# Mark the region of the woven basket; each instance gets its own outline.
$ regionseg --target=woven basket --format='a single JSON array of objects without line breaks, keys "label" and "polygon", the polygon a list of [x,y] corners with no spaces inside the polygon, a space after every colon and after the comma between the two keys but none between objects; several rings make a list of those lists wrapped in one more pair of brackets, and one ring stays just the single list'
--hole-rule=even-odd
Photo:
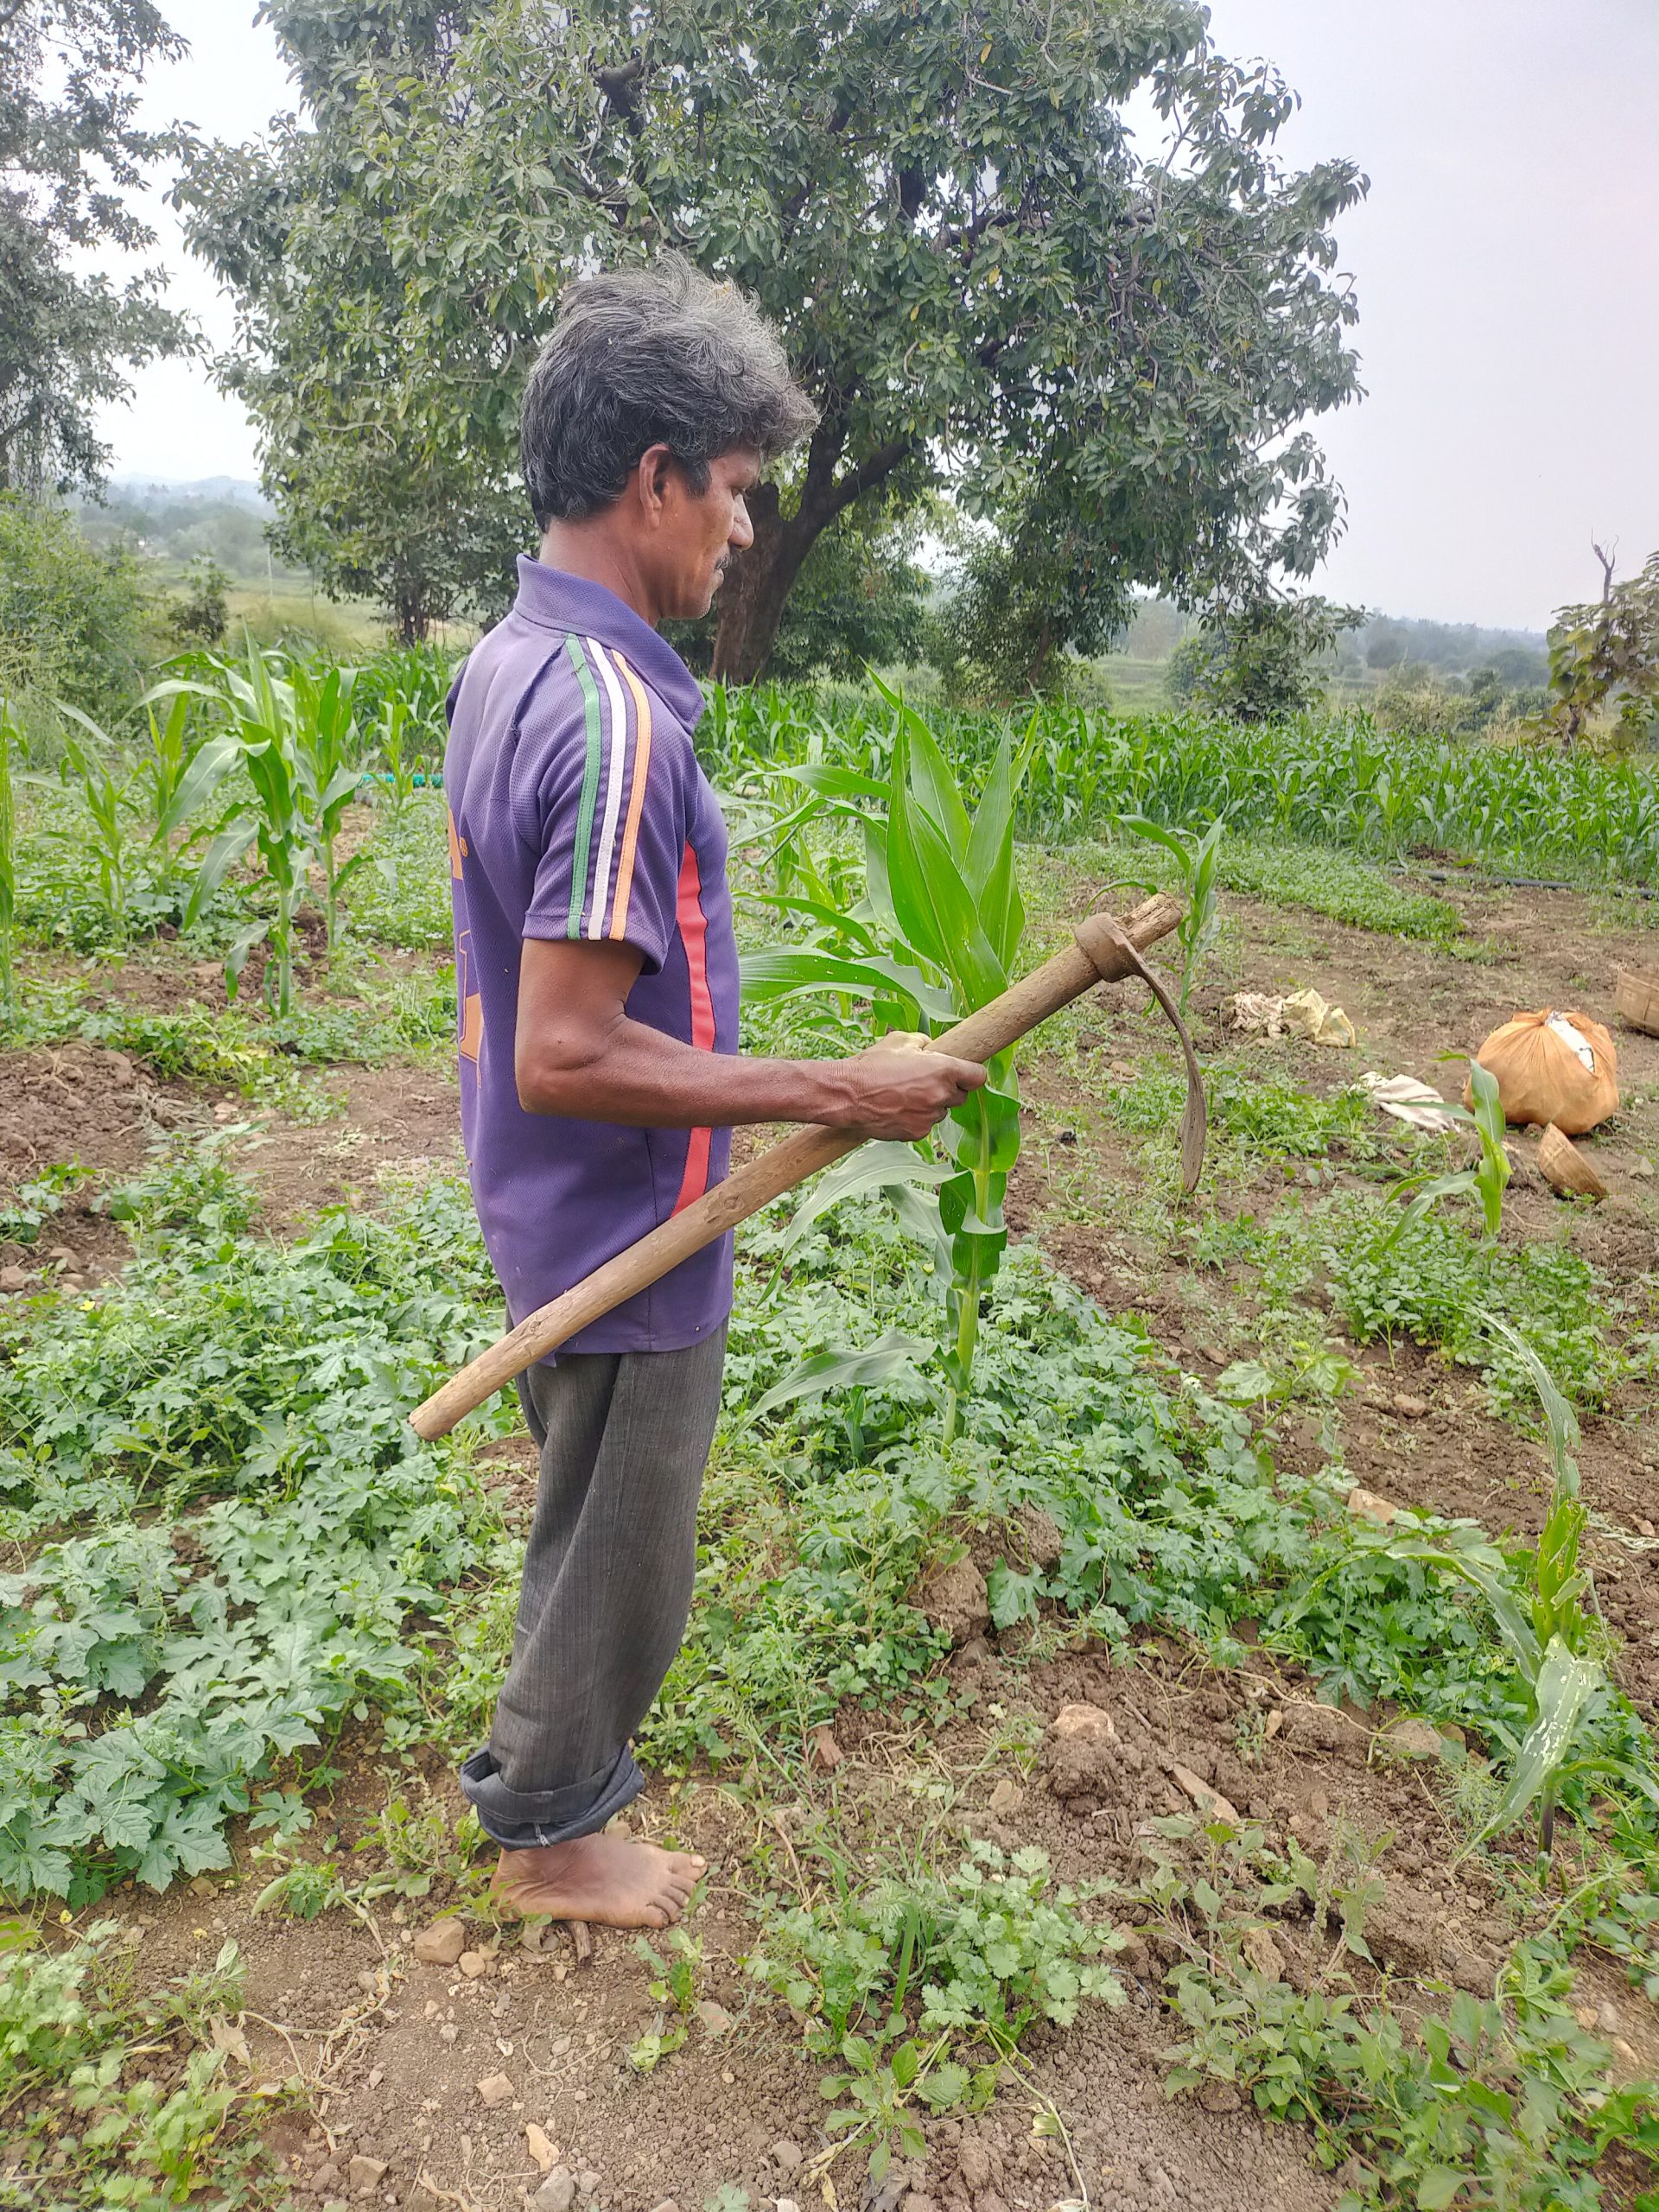
[{"label": "woven basket", "polygon": [[1598,1173],[1578,1149],[1553,1123],[1546,1128],[1538,1147],[1537,1161],[1539,1169],[1557,1192],[1565,1196],[1583,1197],[1599,1200],[1607,1198],[1607,1190]]},{"label": "woven basket", "polygon": [[1618,973],[1614,999],[1615,1009],[1626,1025],[1648,1033],[1659,1035],[1659,971],[1649,969],[1621,969]]}]

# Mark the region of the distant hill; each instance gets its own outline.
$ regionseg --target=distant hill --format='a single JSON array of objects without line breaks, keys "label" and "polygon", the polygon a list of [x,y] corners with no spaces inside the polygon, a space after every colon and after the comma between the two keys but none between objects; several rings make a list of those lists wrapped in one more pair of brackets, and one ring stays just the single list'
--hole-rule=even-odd
[{"label": "distant hill", "polygon": [[265,518],[274,511],[257,482],[223,475],[189,481],[167,481],[135,478],[113,479],[107,488],[106,499],[139,505],[184,502],[239,505]]}]

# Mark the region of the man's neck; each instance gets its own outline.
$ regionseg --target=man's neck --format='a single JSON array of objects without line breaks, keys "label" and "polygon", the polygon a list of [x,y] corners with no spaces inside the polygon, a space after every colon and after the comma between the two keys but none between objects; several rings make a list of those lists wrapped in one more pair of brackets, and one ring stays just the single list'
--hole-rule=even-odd
[{"label": "man's neck", "polygon": [[543,565],[603,585],[654,628],[661,620],[661,610],[630,549],[600,523],[572,524],[555,521],[546,530],[537,557]]}]

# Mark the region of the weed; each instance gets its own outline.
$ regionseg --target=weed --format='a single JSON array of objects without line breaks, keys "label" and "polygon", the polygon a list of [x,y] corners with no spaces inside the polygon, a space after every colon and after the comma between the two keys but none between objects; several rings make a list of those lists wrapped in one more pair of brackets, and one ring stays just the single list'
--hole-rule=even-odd
[{"label": "weed", "polygon": [[1070,2024],[1084,2002],[1121,2003],[1122,1986],[1102,1961],[1117,1939],[1081,1916],[1076,1892],[1051,1889],[1047,1857],[1033,1848],[1006,1857],[995,1846],[976,1842],[968,1858],[945,1873],[922,1864],[861,1891],[786,1911],[774,1905],[749,1972],[808,2021],[808,2046],[838,2063],[822,2086],[832,2109],[827,2132],[868,2152],[871,2177],[882,2178],[896,2146],[909,2157],[924,2155],[918,2110],[981,2109],[995,2093],[999,2072],[1036,2020]]},{"label": "weed", "polygon": [[661,1938],[661,1950],[643,1935],[636,1939],[635,1951],[652,1972],[648,1991],[658,2008],[653,2027],[636,2039],[627,2052],[628,2063],[639,2074],[652,2072],[663,2059],[684,2045],[696,2010],[702,1954],[702,1942],[683,1926],[676,1924]]},{"label": "weed", "polygon": [[101,1921],[64,1949],[47,1953],[28,1937],[0,1955],[0,2187],[10,2201],[89,2212],[124,2206],[130,2212],[158,2212],[194,2202],[210,2183],[228,2202],[274,2208],[287,2202],[259,2140],[270,2103],[232,2087],[222,2051],[204,2048],[212,2018],[236,2013],[241,2004],[241,1966],[234,1942],[224,1944],[213,1967],[136,2000],[125,1993],[130,1973],[118,1946],[118,1924]]}]

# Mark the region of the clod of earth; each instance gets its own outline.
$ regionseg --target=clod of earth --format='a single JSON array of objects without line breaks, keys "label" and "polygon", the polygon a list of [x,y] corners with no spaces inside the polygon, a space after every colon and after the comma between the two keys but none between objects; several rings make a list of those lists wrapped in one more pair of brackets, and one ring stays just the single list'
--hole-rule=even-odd
[{"label": "clod of earth", "polygon": [[462,1950],[456,1961],[462,1976],[468,1980],[475,1980],[484,1975],[488,1970],[488,1960],[482,1953],[474,1950]]},{"label": "clod of earth", "polygon": [[411,1948],[416,1960],[446,1967],[454,1966],[459,1962],[467,1948],[465,1930],[461,1923],[451,1916],[438,1920],[416,1935]]},{"label": "clod of earth", "polygon": [[526,2149],[533,2162],[543,2175],[549,2174],[556,2160],[556,2147],[542,2127],[531,2122],[524,2130]]},{"label": "clod of earth", "polygon": [[502,2073],[497,2073],[480,2079],[476,2085],[478,2094],[486,2107],[493,2109],[511,2101],[514,2094],[514,2086],[511,2079]]},{"label": "clod of earth", "polygon": [[535,2212],[569,2212],[576,2195],[576,2177],[567,2166],[557,2165],[549,2173],[531,2199]]},{"label": "clod of earth", "polygon": [[1013,1520],[1023,1537],[1029,1564],[1050,1573],[1059,1565],[1064,1548],[1064,1538],[1061,1529],[1050,1514],[1039,1508],[1027,1504],[1019,1508]]},{"label": "clod of earth", "polygon": [[1298,1703],[1284,1706],[1281,1732],[1286,1744],[1300,1750],[1324,1751],[1351,1758],[1363,1758],[1370,1738],[1364,1726],[1332,1707],[1317,1703]]},{"label": "clod of earth", "polygon": [[963,1556],[928,1571],[910,1599],[934,1627],[946,1635],[954,1649],[988,1631],[991,1623],[985,1577],[969,1557]]},{"label": "clod of earth", "polygon": [[354,2195],[378,2189],[389,2170],[388,2162],[363,2154],[356,2154],[350,2158],[346,2171],[346,2179]]}]

